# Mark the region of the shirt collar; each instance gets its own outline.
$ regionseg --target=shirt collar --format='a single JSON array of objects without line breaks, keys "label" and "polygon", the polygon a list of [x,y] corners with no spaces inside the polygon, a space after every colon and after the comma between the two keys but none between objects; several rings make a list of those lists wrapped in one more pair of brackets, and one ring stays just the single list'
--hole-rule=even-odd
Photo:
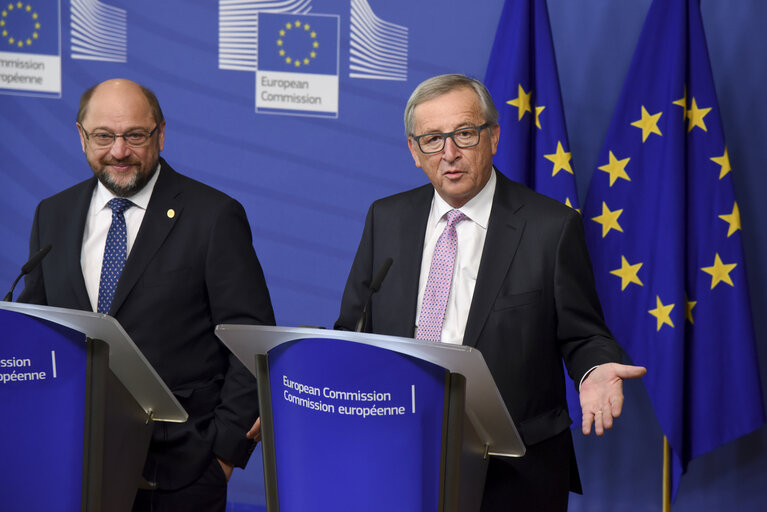
[{"label": "shirt collar", "polygon": [[[128,198],[134,205],[142,209],[146,210],[154,187],[157,181],[160,171],[161,165],[158,161],[158,163],[153,176],[142,189],[132,196]],[[116,196],[110,191],[98,180],[94,199],[94,203],[98,206],[99,210],[104,208],[108,208],[107,203]]]},{"label": "shirt collar", "polygon": [[[497,181],[494,168],[493,167],[489,180],[480,192],[459,209],[465,215],[483,229],[487,229],[494,195]],[[442,219],[445,214],[454,208],[447,203],[435,190],[433,206],[432,211],[437,220]]]}]

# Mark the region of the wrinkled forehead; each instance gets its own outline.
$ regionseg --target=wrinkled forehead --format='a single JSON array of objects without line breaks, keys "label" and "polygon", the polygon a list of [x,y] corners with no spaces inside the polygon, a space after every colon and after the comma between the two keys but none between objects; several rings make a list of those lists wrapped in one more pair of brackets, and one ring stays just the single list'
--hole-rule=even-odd
[{"label": "wrinkled forehead", "polygon": [[483,120],[481,105],[477,95],[471,88],[459,88],[439,95],[424,101],[415,106],[413,110],[413,120],[416,131],[449,131],[464,126],[482,124]]}]

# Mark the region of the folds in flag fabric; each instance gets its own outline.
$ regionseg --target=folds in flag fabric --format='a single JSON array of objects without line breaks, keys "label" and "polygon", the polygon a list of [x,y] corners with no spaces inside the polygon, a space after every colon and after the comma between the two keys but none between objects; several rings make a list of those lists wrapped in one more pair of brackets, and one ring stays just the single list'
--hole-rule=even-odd
[{"label": "folds in flag fabric", "polygon": [[494,160],[496,167],[510,178],[574,208],[578,208],[575,181],[572,167],[549,19],[545,0],[506,0],[500,19],[486,74],[485,82],[499,111],[501,138]]},{"label": "folds in flag fabric", "polygon": [[[504,5],[486,74],[485,83],[499,111],[499,123],[501,127],[501,136],[494,163],[498,169],[510,178],[575,209],[579,208],[574,173],[572,165],[546,0],[507,0]],[[576,386],[567,386],[567,397],[569,413],[575,426],[581,425],[581,410]]]},{"label": "folds in flag fabric", "polygon": [[690,460],[763,425],[764,413],[742,247],[740,212],[733,192],[732,173],[713,82],[698,0],[653,0],[593,176],[583,215],[600,297],[609,327],[635,362],[648,368],[648,375],[643,379],[659,423],[672,448],[672,487],[674,495]]}]

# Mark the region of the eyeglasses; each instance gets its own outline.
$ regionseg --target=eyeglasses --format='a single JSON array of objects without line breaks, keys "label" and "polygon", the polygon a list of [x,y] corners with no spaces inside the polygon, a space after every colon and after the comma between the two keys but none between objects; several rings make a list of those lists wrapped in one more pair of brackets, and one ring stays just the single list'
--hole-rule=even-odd
[{"label": "eyeglasses", "polygon": [[477,126],[464,127],[447,133],[436,132],[424,134],[413,137],[422,153],[427,154],[439,153],[444,149],[447,138],[452,139],[453,143],[459,148],[468,148],[478,145],[480,138],[480,131],[490,126],[490,122]]},{"label": "eyeglasses", "polygon": [[93,142],[96,146],[105,148],[113,145],[118,137],[122,137],[126,144],[132,147],[139,147],[144,146],[157,130],[160,125],[156,125],[151,131],[141,130],[135,130],[122,134],[117,134],[105,131],[95,131],[89,134],[85,129],[81,127],[86,139]]}]

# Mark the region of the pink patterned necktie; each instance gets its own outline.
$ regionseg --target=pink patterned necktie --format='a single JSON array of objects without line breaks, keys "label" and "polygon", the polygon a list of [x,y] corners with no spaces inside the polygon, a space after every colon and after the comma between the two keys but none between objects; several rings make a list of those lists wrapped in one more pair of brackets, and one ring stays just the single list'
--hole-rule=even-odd
[{"label": "pink patterned necktie", "polygon": [[455,224],[468,217],[458,210],[454,209],[447,212],[447,223],[435,246],[420,313],[416,338],[424,340],[440,341],[445,313],[451,287],[457,248],[457,234]]}]

